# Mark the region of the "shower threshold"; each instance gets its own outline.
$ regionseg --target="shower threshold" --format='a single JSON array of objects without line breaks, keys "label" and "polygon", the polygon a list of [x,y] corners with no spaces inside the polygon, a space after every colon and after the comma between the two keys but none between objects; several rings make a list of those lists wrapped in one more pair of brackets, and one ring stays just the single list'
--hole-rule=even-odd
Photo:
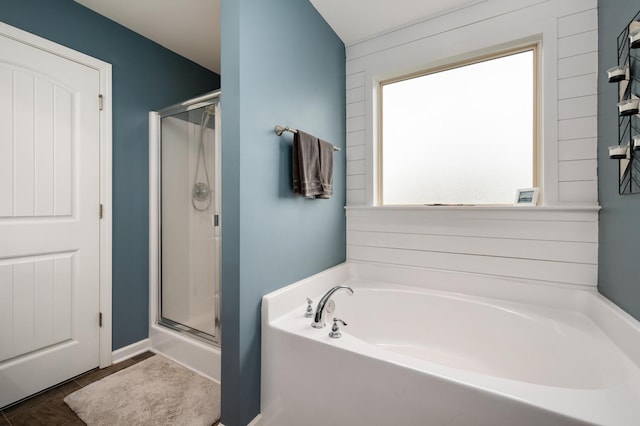
[{"label": "shower threshold", "polygon": [[199,340],[216,347],[220,347],[215,336],[214,336],[181,323],[173,321],[167,318],[162,317],[159,322],[158,320],[158,325],[171,329],[180,333],[186,334]]}]

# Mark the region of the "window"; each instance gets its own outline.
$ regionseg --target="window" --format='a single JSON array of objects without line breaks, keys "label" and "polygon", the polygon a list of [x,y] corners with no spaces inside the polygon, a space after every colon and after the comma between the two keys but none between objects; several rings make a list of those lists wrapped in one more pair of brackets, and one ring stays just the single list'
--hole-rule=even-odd
[{"label": "window", "polygon": [[434,70],[381,83],[381,138],[379,175],[381,205],[465,204],[512,204],[517,189],[537,186],[537,46],[529,46],[516,51],[504,52],[442,69]]}]

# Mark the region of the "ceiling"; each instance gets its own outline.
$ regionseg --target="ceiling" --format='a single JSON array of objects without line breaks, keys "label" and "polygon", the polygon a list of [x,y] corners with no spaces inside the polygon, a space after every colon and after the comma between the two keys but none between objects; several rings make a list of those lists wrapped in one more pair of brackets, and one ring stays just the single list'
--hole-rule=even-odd
[{"label": "ceiling", "polygon": [[[220,73],[220,0],[75,0],[75,1],[214,72]],[[347,46],[376,35],[485,0],[309,0]]]},{"label": "ceiling", "polygon": [[484,0],[309,0],[334,30],[346,45],[350,45],[388,31],[414,23],[474,4]]},{"label": "ceiling", "polygon": [[220,73],[220,0],[74,0],[78,3],[118,23],[216,73]]}]

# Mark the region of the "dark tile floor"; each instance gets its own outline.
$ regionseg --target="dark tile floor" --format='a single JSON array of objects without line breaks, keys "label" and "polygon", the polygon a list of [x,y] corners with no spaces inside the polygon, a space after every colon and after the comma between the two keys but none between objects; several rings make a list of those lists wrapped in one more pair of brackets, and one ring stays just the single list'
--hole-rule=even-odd
[{"label": "dark tile floor", "polygon": [[64,383],[14,405],[1,411],[0,420],[0,426],[20,426],[24,425],[33,426],[39,425],[56,426],[68,425],[72,426],[84,424],[64,402],[64,398],[71,393],[87,385],[150,357],[155,355],[151,352],[147,352],[113,365],[104,369],[95,369]]}]

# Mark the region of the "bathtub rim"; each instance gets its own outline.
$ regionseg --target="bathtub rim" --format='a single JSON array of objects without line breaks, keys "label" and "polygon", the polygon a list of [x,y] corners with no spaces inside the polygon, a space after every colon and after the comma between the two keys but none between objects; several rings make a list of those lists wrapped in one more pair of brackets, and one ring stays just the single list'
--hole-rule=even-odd
[{"label": "bathtub rim", "polygon": [[[298,306],[304,312],[307,296],[316,302],[328,289],[351,279],[366,279],[377,282],[387,282],[420,289],[438,290],[450,293],[458,293],[503,301],[515,302],[575,311],[583,314],[593,321],[603,332],[636,366],[640,369],[640,322],[598,292],[596,288],[586,288],[568,284],[542,282],[463,272],[361,262],[347,261],[263,296],[262,301],[262,322],[266,325],[289,313]],[[424,284],[426,279],[439,278],[449,279],[443,282]]]}]

